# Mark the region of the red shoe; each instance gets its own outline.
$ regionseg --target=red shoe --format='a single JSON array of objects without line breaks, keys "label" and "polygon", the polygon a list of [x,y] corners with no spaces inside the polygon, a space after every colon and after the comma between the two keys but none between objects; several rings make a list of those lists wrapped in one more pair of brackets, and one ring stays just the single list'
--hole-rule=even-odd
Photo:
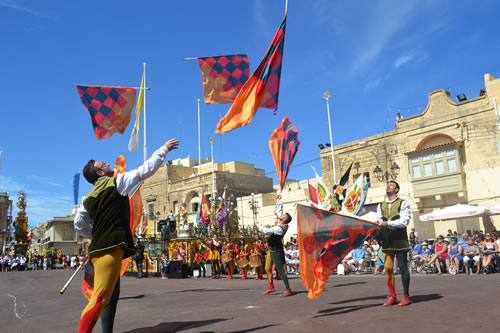
[{"label": "red shoe", "polygon": [[214,279],[218,278],[214,275],[210,278]]},{"label": "red shoe", "polygon": [[399,306],[404,306],[408,305],[412,303],[409,296],[405,295],[404,295],[400,303],[399,302]]},{"label": "red shoe", "polygon": [[243,277],[240,279],[245,280],[248,278],[246,276],[241,276]]},{"label": "red shoe", "polygon": [[265,295],[266,295],[276,291],[273,285],[269,285],[271,286],[268,286],[267,290],[262,294]]},{"label": "red shoe", "polygon": [[232,276],[228,276],[227,279],[232,279],[233,277]]},{"label": "red shoe", "polygon": [[393,296],[391,295],[387,301],[382,305],[385,306],[389,306],[393,305],[397,303],[397,299],[395,295]]},{"label": "red shoe", "polygon": [[292,291],[289,289],[287,289],[284,293],[280,294],[280,298],[281,297],[291,296],[292,295]]},{"label": "red shoe", "polygon": [[263,278],[261,277],[256,277],[255,280],[263,280]]}]

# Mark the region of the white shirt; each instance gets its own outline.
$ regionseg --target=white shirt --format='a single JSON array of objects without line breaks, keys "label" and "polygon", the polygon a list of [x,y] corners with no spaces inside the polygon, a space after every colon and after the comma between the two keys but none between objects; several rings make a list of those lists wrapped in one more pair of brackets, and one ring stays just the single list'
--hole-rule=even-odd
[{"label": "white shirt", "polygon": [[[400,218],[396,220],[391,221],[387,221],[389,227],[398,228],[404,228],[408,226],[411,216],[411,212],[410,207],[407,201],[406,200],[402,200],[400,208]],[[381,205],[380,203],[377,207],[377,219],[378,221],[382,221],[382,216]],[[387,200],[387,197],[385,201],[388,205],[388,211],[390,211],[392,203],[397,199],[397,198],[391,201]]]},{"label": "white shirt", "polygon": [[[156,150],[148,160],[144,162],[144,164],[134,170],[123,173],[117,175],[116,180],[118,193],[123,196],[127,196],[130,190],[137,184],[153,175],[163,163],[168,152],[168,148],[166,146],[162,146],[157,150]],[[75,231],[82,237],[87,238],[92,238],[92,222],[88,213],[85,209],[83,203],[82,203],[78,209],[74,221]],[[106,178],[104,176],[98,179]]]},{"label": "white shirt", "polygon": [[264,227],[259,224],[257,225],[259,230],[259,231],[265,235],[270,235],[274,234],[279,235],[284,235],[284,229],[278,226],[277,225],[270,228]]}]

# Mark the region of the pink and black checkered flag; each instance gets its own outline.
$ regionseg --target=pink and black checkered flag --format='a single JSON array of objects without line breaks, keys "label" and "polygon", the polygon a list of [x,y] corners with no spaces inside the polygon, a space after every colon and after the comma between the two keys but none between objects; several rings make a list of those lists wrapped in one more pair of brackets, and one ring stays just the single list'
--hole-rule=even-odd
[{"label": "pink and black checkered flag", "polygon": [[123,134],[129,124],[131,117],[131,111],[135,103],[136,97],[136,89],[128,87],[110,87],[88,86],[77,85],[77,89],[83,104],[88,110],[90,114],[95,135],[98,139],[107,138],[116,132]]},{"label": "pink and black checkered flag", "polygon": [[204,98],[206,104],[219,104],[232,103],[240,90],[249,78],[249,62],[247,54],[239,54],[235,55],[229,55],[206,57],[197,58],[199,63],[203,78]]}]

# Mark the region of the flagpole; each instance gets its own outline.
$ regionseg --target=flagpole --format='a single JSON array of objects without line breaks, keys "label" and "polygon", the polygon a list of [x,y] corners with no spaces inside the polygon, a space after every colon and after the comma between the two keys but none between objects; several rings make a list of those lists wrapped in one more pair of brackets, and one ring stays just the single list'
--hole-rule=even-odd
[{"label": "flagpole", "polygon": [[[144,91],[143,101],[143,105],[144,125],[144,163],[147,159],[147,141],[146,122],[146,91]],[[143,65],[144,75],[144,87],[146,87],[146,64],[144,61]]]},{"label": "flagpole", "polygon": [[214,204],[214,209],[215,207],[215,199],[216,201],[215,192],[216,194],[215,185],[215,174],[214,167],[213,148],[213,144],[214,140],[213,137],[210,137],[211,149],[212,168],[212,187],[213,191],[212,192],[212,196]]},{"label": "flagpole", "polygon": [[198,140],[199,160],[198,171],[198,175],[201,175],[201,152],[200,133],[200,99],[197,99],[198,118]]},{"label": "flagpole", "polygon": [[286,0],[285,11],[285,13],[287,13],[288,1],[289,0]]},{"label": "flagpole", "polygon": [[331,122],[330,116],[329,99],[331,95],[329,91],[326,91],[323,96],[323,97],[326,101],[327,107],[328,120],[329,130],[331,149],[332,161],[333,181],[333,185],[336,184],[336,173],[334,155],[334,149],[332,137]]}]

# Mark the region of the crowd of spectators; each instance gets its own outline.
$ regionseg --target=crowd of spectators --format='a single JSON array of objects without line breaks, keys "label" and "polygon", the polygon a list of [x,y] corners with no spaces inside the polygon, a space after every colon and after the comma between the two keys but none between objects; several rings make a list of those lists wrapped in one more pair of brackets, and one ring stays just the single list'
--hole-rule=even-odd
[{"label": "crowd of spectators", "polygon": [[[440,235],[434,239],[419,240],[418,233],[412,228],[409,241],[411,248],[408,254],[410,270],[417,273],[442,275],[443,274],[487,274],[500,272],[500,239],[497,232],[488,232],[476,231],[460,235],[449,230],[446,236]],[[383,268],[384,264],[382,252],[382,248],[375,239],[370,238],[357,248],[351,251],[343,260],[337,270],[338,274],[347,274],[351,273],[358,274],[364,273],[383,274]],[[399,272],[396,261],[395,266],[395,273]]]},{"label": "crowd of spectators", "polygon": [[84,259],[84,257],[79,255],[73,254],[62,255],[58,257],[59,256],[51,254],[43,255],[35,254],[26,256],[24,255],[14,255],[0,254],[0,272],[23,271],[45,270],[54,269],[76,269]]}]

